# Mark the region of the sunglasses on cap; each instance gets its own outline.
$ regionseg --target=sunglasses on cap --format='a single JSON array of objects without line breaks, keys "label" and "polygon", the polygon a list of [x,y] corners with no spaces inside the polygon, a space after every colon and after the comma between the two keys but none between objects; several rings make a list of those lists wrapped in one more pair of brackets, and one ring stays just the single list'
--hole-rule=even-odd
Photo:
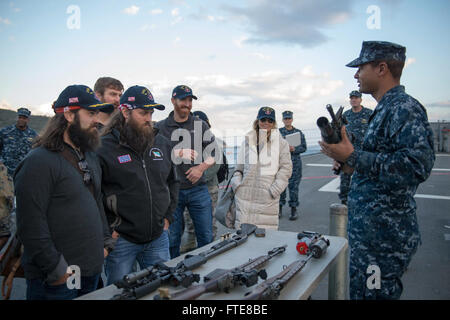
[{"label": "sunglasses on cap", "polygon": [[80,169],[83,173],[83,180],[85,184],[86,185],[90,185],[92,182],[92,177],[90,171],[88,167],[88,163],[87,163],[86,159],[83,159],[78,162],[78,165]]},{"label": "sunglasses on cap", "polygon": [[274,123],[274,120],[269,118],[264,118],[260,119],[261,122],[265,122]]}]

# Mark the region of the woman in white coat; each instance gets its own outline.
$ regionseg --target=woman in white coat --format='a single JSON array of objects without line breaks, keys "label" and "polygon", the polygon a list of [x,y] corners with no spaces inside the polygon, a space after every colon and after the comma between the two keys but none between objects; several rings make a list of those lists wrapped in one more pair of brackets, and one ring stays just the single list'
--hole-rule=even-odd
[{"label": "woman in white coat", "polygon": [[236,215],[236,228],[239,228],[240,224],[245,223],[256,224],[259,228],[272,229],[278,229],[279,219],[278,215],[280,194],[285,190],[292,173],[292,164],[290,154],[289,145],[286,140],[282,138],[277,128],[274,109],[269,107],[263,107],[259,110],[257,118],[253,124],[253,129],[247,134],[239,152],[237,164],[231,183],[233,189],[235,193]]}]

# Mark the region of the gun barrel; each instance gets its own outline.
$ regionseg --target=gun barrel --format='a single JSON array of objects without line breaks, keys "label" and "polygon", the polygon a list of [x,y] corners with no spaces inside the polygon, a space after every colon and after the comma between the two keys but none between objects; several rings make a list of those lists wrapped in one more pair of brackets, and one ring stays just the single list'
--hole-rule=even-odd
[{"label": "gun barrel", "polygon": [[336,144],[340,141],[339,137],[336,131],[335,131],[326,117],[320,117],[317,121],[317,125],[321,131],[321,135],[323,139],[326,143],[332,144]]}]

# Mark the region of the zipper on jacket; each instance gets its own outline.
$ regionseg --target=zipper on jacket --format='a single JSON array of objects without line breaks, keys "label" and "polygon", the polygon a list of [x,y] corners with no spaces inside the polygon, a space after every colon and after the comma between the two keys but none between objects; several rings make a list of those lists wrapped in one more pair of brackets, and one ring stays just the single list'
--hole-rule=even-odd
[{"label": "zipper on jacket", "polygon": [[149,194],[150,200],[150,234],[151,236],[153,224],[152,219],[152,205],[153,205],[151,192],[150,183],[148,177],[145,161],[145,159],[143,156],[142,161],[143,167],[145,175],[146,180],[147,182],[147,186]]},{"label": "zipper on jacket", "polygon": [[141,157],[139,153],[130,146],[126,144],[122,143],[119,142],[119,146],[120,145],[131,150],[137,157],[141,159],[143,165],[144,173],[147,183],[147,187],[149,195],[150,204],[150,236],[148,233],[146,229],[145,235],[148,239],[151,236],[152,232],[153,223],[152,218],[153,214],[152,207],[153,203],[152,198],[150,184],[147,173],[147,171],[145,163],[145,151],[144,153],[142,157]]}]

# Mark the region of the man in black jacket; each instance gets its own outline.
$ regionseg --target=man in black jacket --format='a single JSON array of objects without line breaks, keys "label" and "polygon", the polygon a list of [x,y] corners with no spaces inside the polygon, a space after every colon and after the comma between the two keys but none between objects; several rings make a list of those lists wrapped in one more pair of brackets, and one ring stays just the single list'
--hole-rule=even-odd
[{"label": "man in black jacket", "polygon": [[171,259],[180,255],[180,249],[181,239],[184,228],[183,211],[187,208],[194,224],[198,247],[202,247],[213,241],[212,218],[212,201],[207,188],[206,181],[203,173],[209,168],[215,164],[216,158],[215,150],[217,146],[215,139],[206,122],[194,116],[191,112],[193,99],[197,99],[190,88],[184,85],[179,85],[173,89],[171,101],[174,109],[167,118],[157,123],[156,127],[160,130],[161,134],[170,139],[172,147],[172,154],[180,181],[180,191],[178,197],[178,203],[174,215],[174,221],[170,228],[170,249]]},{"label": "man in black jacket", "polygon": [[[98,111],[107,108],[113,108],[112,104],[102,104],[96,99],[92,90],[86,86],[74,85],[68,87],[62,92],[53,106],[56,114],[49,122],[44,132],[38,139],[33,149],[19,165],[15,172],[14,180],[17,206],[17,232],[24,247],[22,263],[27,281],[27,299],[47,300],[72,299],[95,290],[101,273],[104,259],[112,248],[112,240],[103,210],[101,190],[101,170],[96,156],[93,151],[99,144],[99,135],[96,128]],[[72,276],[72,270],[77,271]]]},{"label": "man in black jacket", "polygon": [[104,135],[102,139],[102,147],[97,151],[103,172],[102,191],[104,195],[106,215],[113,231],[113,238],[117,238],[114,251],[107,258],[105,268],[108,285],[122,279],[124,275],[131,273],[136,260],[144,268],[170,259],[168,229],[173,219],[172,214],[176,207],[179,188],[179,184],[174,165],[171,160],[171,147],[169,141],[152,127],[152,114],[155,108],[159,110],[164,110],[164,106],[154,102],[153,97],[147,88],[139,86],[133,86],[126,90],[121,98],[120,111],[112,117],[108,125],[104,128]]}]

